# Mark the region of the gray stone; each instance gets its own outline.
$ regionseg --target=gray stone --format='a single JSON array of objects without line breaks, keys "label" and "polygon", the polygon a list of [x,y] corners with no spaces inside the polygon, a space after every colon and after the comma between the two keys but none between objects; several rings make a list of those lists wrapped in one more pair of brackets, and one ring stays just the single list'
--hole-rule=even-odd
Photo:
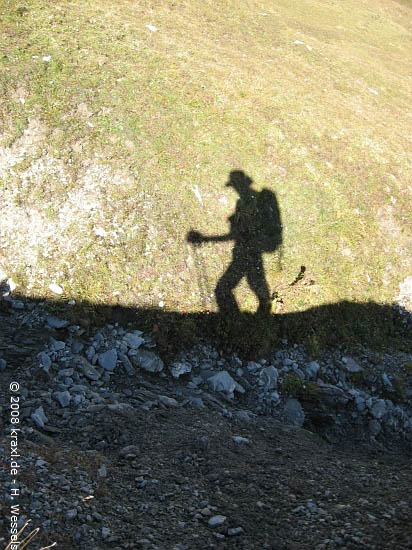
[{"label": "gray stone", "polygon": [[113,372],[116,366],[117,362],[117,352],[115,349],[111,349],[107,351],[98,355],[98,364],[104,369],[109,372]]},{"label": "gray stone", "polygon": [[248,411],[244,410],[234,411],[234,417],[238,420],[242,422],[249,423],[253,422],[252,421],[251,413]]},{"label": "gray stone", "polygon": [[4,371],[6,368],[7,363],[5,359],[0,358],[0,371]]},{"label": "gray stone", "polygon": [[233,436],[233,441],[237,444],[250,444],[250,440],[241,436]]},{"label": "gray stone", "polygon": [[61,377],[70,377],[73,375],[74,371],[74,369],[72,368],[68,368],[66,369],[62,369],[57,372],[57,375]]},{"label": "gray stone", "polygon": [[296,375],[297,376],[302,380],[306,379],[305,378],[305,374],[299,367],[295,366],[293,366],[293,371]]},{"label": "gray stone", "polygon": [[279,404],[280,400],[280,396],[278,392],[274,391],[275,392],[271,392],[269,395],[265,396],[265,399],[266,401],[276,405]]},{"label": "gray stone", "polygon": [[366,410],[366,402],[364,398],[359,395],[355,396],[355,403],[356,407],[359,412],[362,412]]},{"label": "gray stone", "polygon": [[107,469],[105,465],[106,464],[102,464],[98,470],[97,472],[100,477],[106,477],[107,475]]},{"label": "gray stone", "polygon": [[383,383],[388,390],[393,390],[393,386],[387,374],[384,372],[382,375],[382,379]]},{"label": "gray stone", "polygon": [[78,406],[82,405],[85,401],[86,400],[84,395],[82,394],[76,394],[73,398],[73,404],[78,407]]},{"label": "gray stone", "polygon": [[52,338],[50,338],[51,344],[53,351],[60,351],[64,349],[65,349],[65,342],[63,341],[59,341]]},{"label": "gray stone", "polygon": [[105,340],[104,336],[101,332],[97,332],[94,337],[93,344],[96,350],[100,349],[100,347],[104,344]]},{"label": "gray stone", "polygon": [[344,357],[343,356],[342,361],[345,365],[346,370],[351,373],[354,373],[361,372],[364,370],[355,360],[350,357]]},{"label": "gray stone", "polygon": [[78,393],[82,394],[86,393],[87,389],[87,387],[83,385],[77,384],[70,387],[70,391],[73,393]]},{"label": "gray stone", "polygon": [[216,374],[216,371],[207,369],[201,371],[199,376],[195,377],[192,378],[192,382],[197,379],[198,381],[199,379],[199,377],[202,381],[206,381],[210,378]]},{"label": "gray stone", "polygon": [[68,406],[71,400],[71,396],[69,392],[66,390],[67,391],[57,392],[53,392],[52,397],[59,403],[62,408],[64,408]]},{"label": "gray stone", "polygon": [[11,300],[11,307],[14,309],[19,310],[23,310],[24,308],[24,304],[23,302],[19,300],[13,300],[15,299]]},{"label": "gray stone", "polygon": [[376,402],[375,402],[371,408],[371,413],[374,418],[379,419],[383,417],[386,413],[387,409],[385,401],[386,400],[380,399]]},{"label": "gray stone", "polygon": [[136,458],[139,452],[139,448],[135,445],[130,445],[123,447],[120,451],[120,456],[127,458]]},{"label": "gray stone", "polygon": [[385,400],[386,406],[388,411],[398,411],[398,412],[401,416],[404,414],[403,409],[398,406],[399,407],[395,407],[393,402],[389,399],[387,399]]},{"label": "gray stone", "polygon": [[257,363],[253,362],[249,362],[247,366],[247,368],[248,372],[253,373],[257,372],[261,367],[261,365]]},{"label": "gray stone", "polygon": [[82,358],[81,357],[82,361],[81,369],[84,375],[89,379],[95,381],[99,380],[100,376],[101,376],[99,372],[83,357]]},{"label": "gray stone", "polygon": [[207,379],[207,381],[213,391],[221,391],[226,393],[229,395],[233,395],[233,391],[237,391],[241,393],[245,393],[244,388],[233,379],[227,371],[221,371],[212,376]]},{"label": "gray stone", "polygon": [[312,361],[306,365],[306,372],[307,378],[311,380],[315,379],[320,369],[320,367],[319,363],[315,361]]},{"label": "gray stone", "polygon": [[309,500],[306,505],[306,508],[311,512],[316,512],[317,510],[317,505],[313,501]]},{"label": "gray stone", "polygon": [[164,395],[159,395],[158,399],[159,401],[160,402],[168,407],[177,407],[180,405],[179,404],[176,400],[176,399],[168,397]]},{"label": "gray stone", "polygon": [[41,352],[40,355],[40,363],[43,368],[48,369],[49,369],[52,363],[52,362],[50,358],[45,352]]},{"label": "gray stone", "polygon": [[216,515],[212,517],[211,517],[208,522],[209,526],[215,528],[213,527],[218,527],[222,525],[226,520],[227,519],[226,516],[220,515]]},{"label": "gray stone", "polygon": [[91,361],[93,358],[96,352],[94,346],[89,346],[86,351],[85,354],[88,360]]},{"label": "gray stone", "polygon": [[132,357],[132,361],[139,367],[147,371],[155,373],[162,371],[164,367],[163,361],[153,352],[145,350],[137,350],[137,354]]},{"label": "gray stone", "polygon": [[375,437],[380,433],[381,429],[381,425],[379,421],[375,419],[371,419],[369,422],[368,427],[370,433],[372,437]]},{"label": "gray stone", "polygon": [[77,511],[74,507],[74,509],[71,509],[67,510],[66,514],[66,519],[70,520],[74,519],[77,515]]},{"label": "gray stone", "polygon": [[31,507],[32,511],[38,511],[42,509],[42,502],[41,504],[40,500],[33,500],[31,503]]},{"label": "gray stone", "polygon": [[288,422],[295,426],[300,427],[304,424],[305,418],[305,414],[303,409],[299,401],[293,398],[289,398],[286,402],[284,406],[283,413]]},{"label": "gray stone", "polygon": [[31,418],[39,428],[44,428],[45,425],[48,421],[48,419],[44,412],[43,407],[39,407],[32,413]]},{"label": "gray stone", "polygon": [[272,389],[276,389],[278,382],[278,371],[273,365],[268,367],[262,368],[259,374],[259,385],[263,387],[263,391],[266,392]]},{"label": "gray stone", "polygon": [[329,384],[318,384],[316,394],[317,392],[317,396],[321,402],[329,406],[336,407],[336,406],[345,405],[349,401],[349,397],[344,390],[336,386]]},{"label": "gray stone", "polygon": [[54,316],[49,315],[46,319],[48,325],[53,328],[58,329],[64,328],[68,326],[69,325],[69,321],[68,320],[60,319]]},{"label": "gray stone", "polygon": [[131,376],[135,375],[135,371],[128,357],[124,353],[120,352],[118,352],[118,356],[128,375]]},{"label": "gray stone", "polygon": [[113,403],[115,404],[111,404],[107,405],[108,410],[109,410],[113,412],[118,412],[123,413],[132,412],[135,410],[132,404],[128,403]]},{"label": "gray stone", "polygon": [[144,338],[140,337],[143,333],[137,330],[131,333],[128,333],[124,336],[123,340],[127,345],[129,347],[135,349],[139,348],[144,342]]},{"label": "gray stone", "polygon": [[243,533],[244,531],[245,530],[241,527],[238,527],[234,528],[228,529],[228,536],[235,536]]},{"label": "gray stone", "polygon": [[100,411],[104,409],[105,407],[105,405],[101,403],[99,404],[94,404],[87,406],[86,411],[86,412],[91,413],[95,413]]},{"label": "gray stone", "polygon": [[206,408],[206,407],[202,399],[198,397],[194,397],[192,395],[189,399],[190,403],[197,407],[197,408],[202,409]]},{"label": "gray stone", "polygon": [[202,376],[194,376],[188,384],[189,387],[196,387],[200,385],[204,380]]},{"label": "gray stone", "polygon": [[177,379],[178,378],[182,375],[191,372],[192,368],[191,364],[180,362],[176,362],[169,366],[169,370],[170,370],[173,377]]},{"label": "gray stone", "polygon": [[84,344],[80,342],[76,341],[72,343],[72,353],[77,354],[81,352],[84,347]]}]

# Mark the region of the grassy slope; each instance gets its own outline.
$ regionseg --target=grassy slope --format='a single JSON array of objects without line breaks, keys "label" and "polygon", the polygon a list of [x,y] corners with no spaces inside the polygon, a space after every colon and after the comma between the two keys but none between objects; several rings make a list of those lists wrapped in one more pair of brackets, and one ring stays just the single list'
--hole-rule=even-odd
[{"label": "grassy slope", "polygon": [[[315,284],[283,291],[284,311],[299,311],[310,306],[342,300],[390,302],[397,293],[399,282],[412,273],[411,163],[412,139],[411,75],[412,57],[412,3],[387,0],[304,1],[246,1],[110,1],[29,2],[5,1],[0,9],[2,30],[0,108],[3,157],[28,144],[23,131],[32,124],[34,138],[16,164],[0,171],[0,192],[8,199],[1,218],[21,216],[23,237],[20,243],[11,234],[12,222],[3,231],[0,262],[32,295],[47,295],[50,281],[61,283],[67,296],[101,302],[151,306],[163,300],[166,308],[187,312],[215,307],[209,296],[230,257],[231,244],[208,244],[194,254],[184,238],[191,227],[208,234],[226,234],[237,196],[223,187],[231,170],[239,168],[251,175],[257,188],[268,187],[276,193],[282,212],[284,228],[283,270],[278,272],[273,256],[266,256],[266,275],[272,289],[285,287],[305,264]],[[257,301],[243,282],[236,291],[243,308],[254,309]],[[79,204],[94,199],[97,208],[86,211]],[[196,184],[204,200],[201,206],[191,188]],[[157,33],[146,28],[147,24],[157,26]],[[30,244],[23,228],[29,227]],[[107,234],[95,235],[101,227]]]}]

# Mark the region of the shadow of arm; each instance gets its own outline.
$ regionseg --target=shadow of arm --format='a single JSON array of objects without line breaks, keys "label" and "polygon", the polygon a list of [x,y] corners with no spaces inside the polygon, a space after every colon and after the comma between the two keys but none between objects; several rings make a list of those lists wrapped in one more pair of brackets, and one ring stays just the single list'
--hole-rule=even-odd
[{"label": "shadow of arm", "polygon": [[203,235],[196,231],[189,231],[186,238],[187,242],[194,244],[200,244],[206,242],[222,242],[226,241],[233,240],[234,236],[230,233],[225,235],[207,236]]}]

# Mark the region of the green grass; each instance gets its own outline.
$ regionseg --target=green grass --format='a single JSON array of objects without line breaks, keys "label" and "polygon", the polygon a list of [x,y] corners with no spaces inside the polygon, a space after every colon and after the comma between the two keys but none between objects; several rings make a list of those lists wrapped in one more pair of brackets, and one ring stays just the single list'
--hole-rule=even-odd
[{"label": "green grass", "polygon": [[315,383],[308,381],[305,382],[294,373],[288,373],[284,380],[282,385],[282,389],[286,394],[296,398],[308,401],[313,400],[316,398],[317,387]]},{"label": "green grass", "polygon": [[[0,189],[9,204],[3,214],[23,219],[20,241],[12,236],[12,222],[4,228],[10,244],[0,249],[0,262],[10,274],[19,273],[27,294],[46,297],[52,280],[62,285],[66,296],[93,302],[148,307],[164,302],[164,308],[185,313],[217,308],[210,294],[231,257],[231,243],[209,244],[195,252],[184,240],[190,228],[210,235],[228,232],[227,217],[232,213],[238,196],[224,187],[231,169],[242,169],[252,177],[257,189],[267,187],[277,194],[284,226],[284,255],[280,272],[272,254],[265,255],[266,276],[272,290],[278,289],[283,301],[278,312],[298,312],[313,306],[341,301],[390,303],[397,294],[399,282],[412,273],[411,163],[412,111],[410,101],[412,52],[411,3],[381,0],[336,2],[315,0],[266,2],[264,6],[254,0],[159,2],[60,1],[51,3],[9,0],[1,5],[0,106],[0,153],[15,155],[25,149],[14,166],[0,157]],[[253,311],[258,303],[244,282],[235,291],[243,311]],[[314,284],[287,287],[304,264]],[[204,201],[200,205],[192,189],[196,184]],[[157,26],[157,33],[147,29],[148,24]]]}]

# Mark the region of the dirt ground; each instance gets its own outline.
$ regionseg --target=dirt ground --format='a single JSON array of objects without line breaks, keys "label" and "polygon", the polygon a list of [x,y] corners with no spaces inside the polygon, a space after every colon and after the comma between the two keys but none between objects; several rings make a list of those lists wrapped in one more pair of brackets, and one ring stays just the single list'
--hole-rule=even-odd
[{"label": "dirt ground", "polygon": [[[58,470],[62,458],[87,471],[95,480],[98,463],[103,462],[107,465],[108,476],[97,483],[93,501],[105,518],[105,523],[118,538],[112,543],[102,542],[92,548],[157,548],[161,549],[234,548],[265,548],[275,550],[330,548],[408,549],[412,545],[412,532],[410,522],[412,474],[408,457],[363,450],[337,449],[325,443],[309,432],[286,427],[265,418],[259,418],[255,425],[246,425],[223,418],[217,412],[188,409],[170,409],[123,415],[98,414],[81,422],[81,429],[69,429],[58,436],[49,448],[42,443],[39,452],[46,458],[52,454],[52,468]],[[65,549],[73,548],[70,529],[66,522],[67,538],[51,531],[44,539],[44,544],[58,539],[58,547]],[[135,458],[123,458],[118,452],[126,445],[136,445]],[[216,514],[227,517],[221,527],[211,528],[207,521]],[[104,451],[85,456],[101,439],[109,442]],[[237,444],[233,441],[234,436],[245,437],[250,443]],[[242,533],[230,536],[231,529],[240,528]]]},{"label": "dirt ground", "polygon": [[[99,406],[70,416],[53,430],[32,429],[25,433],[22,443],[22,453],[46,460],[49,468],[41,474],[35,467],[26,467],[21,478],[31,491],[21,497],[21,508],[27,512],[37,494],[49,495],[52,523],[49,529],[42,529],[30,548],[38,548],[56,542],[60,549],[170,549],[174,550],[220,548],[288,550],[309,549],[339,549],[404,550],[412,547],[411,511],[412,507],[410,454],[378,450],[371,447],[356,447],[348,440],[335,447],[308,430],[294,428],[264,416],[256,416],[249,422],[236,419],[236,414],[222,415],[222,408],[210,401],[204,410],[185,404],[172,381],[144,374],[135,378],[117,376],[110,389],[119,392],[127,389],[134,406],[121,411]],[[30,380],[28,368],[48,337],[45,331],[17,331],[1,316],[0,348],[14,372],[8,369],[0,373],[3,395],[12,375],[28,386],[42,386],[47,389],[48,380]],[[179,405],[169,406],[158,403],[146,408],[135,405],[139,400],[145,404],[149,395],[176,395]],[[80,471],[89,479],[91,498],[83,498],[73,484]],[[89,518],[84,523],[80,515],[71,521],[61,509],[62,502],[70,508],[72,501]],[[0,443],[7,446],[8,434],[4,424]],[[8,517],[9,505],[2,499],[2,517]],[[33,520],[33,527],[40,526],[45,517]],[[103,464],[106,470],[104,477],[97,473]],[[213,517],[220,525],[213,527],[208,523]],[[3,416],[7,408],[2,396]],[[104,537],[100,535],[104,527],[107,531]],[[236,412],[235,404],[230,410]]]}]

